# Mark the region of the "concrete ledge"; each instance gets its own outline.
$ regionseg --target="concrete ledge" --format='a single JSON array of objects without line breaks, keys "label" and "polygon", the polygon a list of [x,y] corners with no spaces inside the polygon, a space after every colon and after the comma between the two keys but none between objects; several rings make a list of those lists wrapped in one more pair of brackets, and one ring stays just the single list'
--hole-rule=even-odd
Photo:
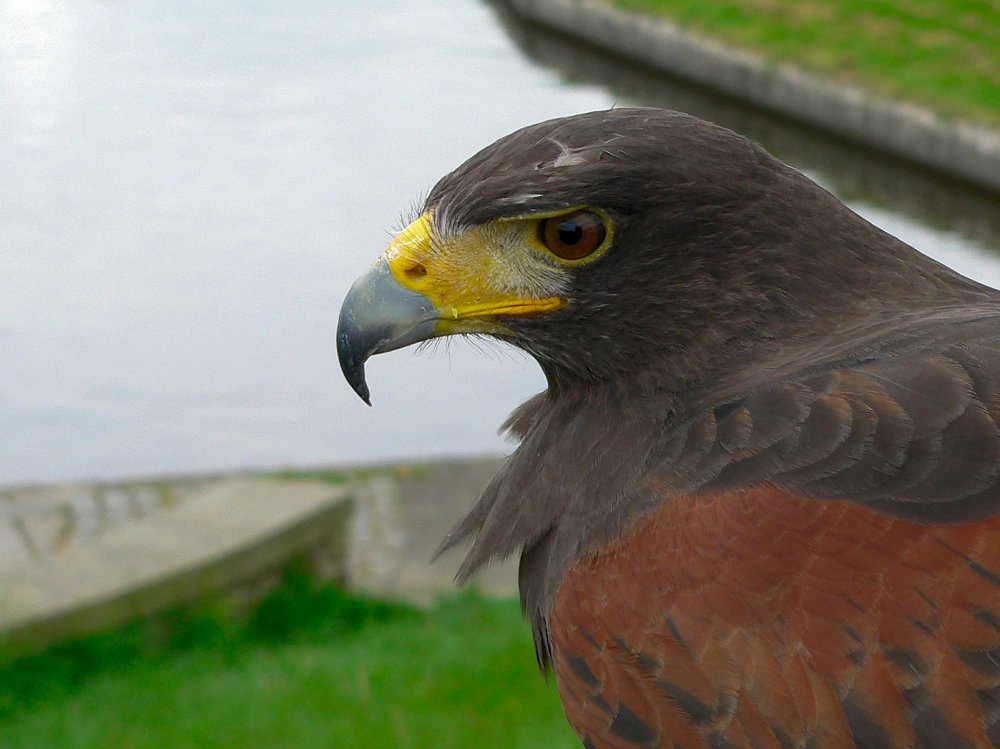
[{"label": "concrete ledge", "polygon": [[320,482],[238,478],[216,483],[188,502],[152,518],[134,522],[107,533],[99,543],[73,548],[56,558],[10,571],[0,577],[0,658],[7,659],[32,652],[67,639],[99,631],[212,596],[258,598],[261,590],[276,585],[288,563],[308,555],[323,568],[324,577],[343,577],[346,573],[347,534],[351,505],[347,489]]},{"label": "concrete ledge", "polygon": [[56,485],[9,487],[0,488],[0,577],[11,567],[32,563],[63,552],[77,545],[97,541],[105,533],[115,528],[172,508],[201,492],[204,488],[221,480],[221,476],[203,476],[109,482],[81,482]]},{"label": "concrete ledge", "polygon": [[520,16],[572,37],[588,41],[658,69],[845,137],[995,190],[1000,190],[1000,132],[958,121],[947,121],[920,107],[875,97],[857,88],[840,85],[787,66],[774,66],[755,54],[734,49],[683,30],[665,20],[622,10],[600,0],[503,0]]},{"label": "concrete ledge", "polygon": [[[349,582],[352,587],[383,597],[400,598],[422,605],[431,603],[439,594],[457,591],[454,576],[465,552],[463,547],[452,551],[432,563],[434,553],[448,532],[481,494],[502,464],[502,459],[495,457],[439,459],[413,466],[397,465],[391,470],[377,472],[364,483],[357,483],[351,538],[352,546],[349,558]],[[494,562],[475,576],[472,585],[484,594],[504,597],[517,595],[517,562],[515,554],[513,559]]]}]

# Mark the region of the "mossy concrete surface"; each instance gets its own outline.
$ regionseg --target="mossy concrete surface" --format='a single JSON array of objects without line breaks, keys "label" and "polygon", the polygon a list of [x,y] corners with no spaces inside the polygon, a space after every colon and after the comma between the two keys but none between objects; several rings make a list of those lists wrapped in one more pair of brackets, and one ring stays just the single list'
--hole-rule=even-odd
[{"label": "mossy concrete surface", "polygon": [[[405,464],[154,480],[159,495],[174,498],[158,504],[155,512],[132,515],[40,553],[29,550],[0,566],[0,661],[23,655],[57,643],[183,607],[247,609],[276,587],[289,567],[304,565],[314,577],[375,595],[424,603],[455,589],[453,578],[461,558],[459,550],[430,563],[438,544],[485,487],[500,465],[500,458],[472,458]],[[69,497],[105,495],[105,489],[76,485],[6,490],[8,527],[16,527],[19,518],[60,517]],[[484,593],[507,596],[516,593],[516,565],[511,561],[489,567],[473,583]],[[133,483],[140,488],[155,484],[153,479]]]},{"label": "mossy concrete surface", "polygon": [[276,585],[290,563],[306,558],[326,578],[346,577],[347,530],[351,506],[348,489],[317,481],[288,481],[240,476],[210,482],[195,496],[167,511],[113,528],[88,544],[81,544],[62,553],[0,570],[0,657],[8,658],[179,606],[210,601],[239,606],[242,601],[251,602]]},{"label": "mossy concrete surface", "polygon": [[[431,562],[441,541],[479,496],[502,464],[498,457],[446,459],[411,465],[403,464],[373,474],[368,481],[359,484],[355,497],[355,511],[350,535],[349,576],[352,587],[383,597],[400,598],[423,604],[428,603],[439,594],[455,590],[454,576],[464,553],[464,544]],[[516,559],[495,562],[475,576],[472,585],[490,596],[513,596],[517,590]]]}]

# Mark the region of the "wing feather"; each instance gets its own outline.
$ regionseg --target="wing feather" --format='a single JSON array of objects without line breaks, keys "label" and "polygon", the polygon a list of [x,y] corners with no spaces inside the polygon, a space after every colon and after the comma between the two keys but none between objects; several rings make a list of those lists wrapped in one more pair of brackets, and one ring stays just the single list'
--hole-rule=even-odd
[{"label": "wing feather", "polygon": [[851,355],[824,366],[819,373],[814,365],[711,407],[679,429],[684,446],[663,457],[656,472],[670,494],[723,490],[767,482],[822,499],[845,499],[868,504],[880,511],[926,522],[957,522],[990,516],[1000,509],[1000,332],[976,318],[965,325],[951,322],[948,335],[924,336],[931,342],[921,346],[919,335],[899,336],[901,344],[881,343],[876,356]]}]

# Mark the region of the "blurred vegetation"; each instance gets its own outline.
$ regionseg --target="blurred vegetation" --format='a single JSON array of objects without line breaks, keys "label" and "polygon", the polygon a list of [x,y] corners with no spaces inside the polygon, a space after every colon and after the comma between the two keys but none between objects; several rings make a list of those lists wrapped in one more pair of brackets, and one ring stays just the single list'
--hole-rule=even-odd
[{"label": "blurred vegetation", "polygon": [[401,479],[413,478],[418,479],[427,478],[434,469],[433,463],[418,462],[412,463],[375,464],[367,466],[344,468],[339,469],[321,468],[288,469],[264,472],[261,476],[282,480],[314,480],[337,486],[349,483],[353,480],[368,480],[374,477],[385,475]]},{"label": "blurred vegetation", "polygon": [[888,96],[905,99],[933,108],[945,116],[977,119],[993,126],[1000,124],[1000,4],[985,0],[765,0],[615,0],[621,6],[663,15],[681,26],[759,52],[775,63],[787,63]]},{"label": "blurred vegetation", "polygon": [[264,477],[279,480],[302,480],[307,479],[324,482],[331,485],[338,486],[349,483],[353,474],[348,470],[326,469],[286,469],[275,471],[271,471],[261,474]]},{"label": "blurred vegetation", "polygon": [[295,574],[248,614],[237,619],[211,610],[180,612],[67,644],[0,667],[0,745],[3,749],[96,747],[233,749],[237,747],[300,748],[405,747],[579,747],[563,717],[554,688],[537,674],[528,630],[514,601],[487,600],[473,593],[441,600],[428,611],[347,594],[334,587],[313,585],[303,574]]}]

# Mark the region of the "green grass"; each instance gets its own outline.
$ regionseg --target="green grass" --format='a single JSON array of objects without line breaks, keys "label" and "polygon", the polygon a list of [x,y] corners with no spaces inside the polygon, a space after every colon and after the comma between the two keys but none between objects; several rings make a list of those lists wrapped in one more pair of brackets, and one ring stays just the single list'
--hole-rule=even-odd
[{"label": "green grass", "polygon": [[337,486],[348,484],[352,479],[364,480],[381,475],[391,475],[397,478],[427,478],[434,469],[433,463],[402,463],[335,469],[320,468],[314,469],[287,469],[265,472],[260,476],[283,480],[314,480]]},{"label": "green grass", "polygon": [[283,470],[265,472],[261,475],[268,478],[283,480],[315,480],[335,486],[345,485],[351,480],[351,471],[328,469],[285,469]]},{"label": "green grass", "polygon": [[96,636],[0,668],[0,745],[3,749],[96,747],[198,749],[351,747],[505,747],[522,748],[579,747],[562,715],[555,690],[538,676],[527,630],[513,601],[490,601],[471,594],[443,600],[427,611],[345,595],[330,587],[314,588],[303,578],[294,579],[265,601],[249,618],[236,622],[213,614],[178,615]]},{"label": "green grass", "polygon": [[684,27],[759,52],[775,63],[792,63],[798,67],[861,86],[879,94],[906,99],[935,109],[945,116],[976,119],[992,125],[1000,124],[1000,6],[990,0],[711,0],[615,0],[623,7],[661,14]]}]

